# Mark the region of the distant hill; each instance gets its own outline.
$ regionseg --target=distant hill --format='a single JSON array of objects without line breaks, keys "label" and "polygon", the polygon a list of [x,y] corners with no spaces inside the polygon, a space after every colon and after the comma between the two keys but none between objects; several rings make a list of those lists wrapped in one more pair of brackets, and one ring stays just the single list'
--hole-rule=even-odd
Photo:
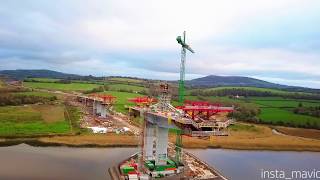
[{"label": "distant hill", "polygon": [[10,78],[21,80],[21,79],[30,78],[55,78],[62,79],[73,78],[77,78],[81,77],[81,76],[73,74],[68,74],[55,71],[47,70],[21,70],[17,69],[19,70],[4,70],[0,71],[0,75],[2,75],[6,76]]},{"label": "distant hill", "polygon": [[273,83],[253,78],[240,76],[222,76],[211,75],[207,76],[186,81],[187,86],[204,88],[205,87],[210,87],[231,86],[241,86],[266,88],[279,89],[290,91],[298,92],[299,91],[315,93],[320,93],[320,89],[314,89],[302,87],[290,86]]},{"label": "distant hill", "polygon": [[73,74],[64,73],[55,71],[42,69],[38,70],[23,70],[19,69],[17,70],[4,70],[0,71],[0,76],[5,76],[11,79],[20,80],[22,80],[28,78],[51,78],[60,79],[79,80],[100,80],[104,78],[102,77],[96,77],[91,75],[87,76],[84,76]]},{"label": "distant hill", "polygon": [[255,87],[274,88],[286,88],[290,86],[288,86],[272,83],[265,81],[253,78],[238,76],[222,76],[211,75],[203,77],[187,81],[186,80],[186,84],[191,86],[198,87],[207,87],[226,86],[250,86]]},{"label": "distant hill", "polygon": [[[222,76],[210,75],[204,77],[186,81],[186,85],[190,87],[199,88],[213,87],[226,86],[242,86],[257,87],[266,88],[279,89],[296,92],[300,91],[307,92],[316,93],[320,94],[320,89],[314,89],[308,88],[283,85],[269,82],[253,78],[238,76]],[[17,70],[4,70],[0,71],[0,76],[6,76],[12,79],[21,80],[28,78],[55,78],[60,79],[83,80],[102,80],[104,77],[97,77],[89,75],[90,76],[84,76],[73,74],[64,73],[55,71],[42,69],[43,70],[25,70],[19,69]],[[117,76],[111,76],[108,78],[115,78],[119,80],[119,78],[123,78],[139,80],[145,81],[147,79],[127,77]],[[158,82],[158,80],[147,80],[153,82]],[[173,83],[177,83],[177,81],[170,81]]]}]

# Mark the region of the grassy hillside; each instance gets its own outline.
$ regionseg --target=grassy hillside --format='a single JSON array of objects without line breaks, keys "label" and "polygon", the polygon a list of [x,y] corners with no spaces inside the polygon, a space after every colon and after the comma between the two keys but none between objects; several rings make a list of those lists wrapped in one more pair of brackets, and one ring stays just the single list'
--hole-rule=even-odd
[{"label": "grassy hillside", "polygon": [[61,79],[47,78],[28,78],[25,80],[30,81],[45,82],[56,82],[60,80]]},{"label": "grassy hillside", "polygon": [[305,107],[313,107],[320,106],[320,101],[313,100],[293,99],[287,99],[276,97],[251,97],[247,99],[250,102],[256,104],[260,107],[261,111],[259,115],[260,120],[264,123],[269,123],[274,124],[291,126],[298,127],[320,127],[320,118],[313,117],[305,115],[301,115],[293,113],[293,108],[297,108],[300,104]]},{"label": "grassy hillside", "polygon": [[70,83],[61,83],[57,82],[58,80],[59,79],[41,78],[30,78],[27,80],[33,80],[36,82],[23,82],[24,86],[32,88],[48,89],[52,90],[71,91],[88,91],[101,86],[104,84],[110,89],[107,90],[114,91],[127,91],[138,92],[147,91],[147,89],[142,85],[136,84],[138,85],[132,84],[125,84],[124,80],[135,80],[133,79],[126,79],[118,81],[119,78],[117,78],[117,82],[108,82],[104,83],[102,82],[80,81],[73,81]]},{"label": "grassy hillside", "polygon": [[278,108],[262,108],[259,117],[263,123],[268,123],[282,125],[286,125],[296,127],[304,127],[309,126],[320,127],[320,118],[317,118],[309,116],[303,115],[295,114],[292,112],[284,109]]},{"label": "grassy hillside", "polygon": [[33,96],[37,96],[50,98],[56,96],[52,93],[46,92],[33,91],[30,91],[26,92],[22,92],[12,93],[15,95],[20,95]]},{"label": "grassy hillside", "polygon": [[278,107],[283,108],[290,107],[288,108],[297,107],[300,103],[304,106],[320,106],[320,101],[318,102],[313,102],[301,100],[254,100],[253,102],[256,104],[260,105],[262,107]]},{"label": "grassy hillside", "polygon": [[53,90],[70,91],[82,91],[91,90],[100,86],[101,85],[96,84],[78,83],[72,83],[68,84],[60,83],[54,83],[36,82],[25,82],[22,84],[26,87],[33,88],[46,89]]},{"label": "grassy hillside", "polygon": [[136,83],[140,83],[144,80],[139,79],[135,79],[122,77],[112,77],[107,79],[110,81],[114,81],[123,82],[129,82]]},{"label": "grassy hillside", "polygon": [[117,91],[121,90],[134,91],[139,92],[145,90],[146,90],[146,88],[141,86],[130,85],[124,84],[109,84],[108,87],[109,87],[111,91]]}]

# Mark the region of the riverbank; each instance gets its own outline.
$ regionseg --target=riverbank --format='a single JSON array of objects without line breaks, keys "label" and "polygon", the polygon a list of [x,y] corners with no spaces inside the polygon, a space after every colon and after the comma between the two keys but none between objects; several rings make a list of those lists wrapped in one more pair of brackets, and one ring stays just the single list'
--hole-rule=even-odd
[{"label": "riverbank", "polygon": [[106,134],[108,135],[102,134],[104,135],[98,134],[85,134],[87,135],[61,136],[40,137],[36,138],[28,138],[0,139],[0,146],[8,146],[15,145],[23,143],[33,146],[58,146],[79,147],[136,147],[138,144],[138,139],[136,136],[128,135]]},{"label": "riverbank", "polygon": [[183,139],[184,148],[221,148],[225,149],[244,150],[263,150],[284,151],[311,151],[320,152],[320,140],[308,140],[300,139],[289,137],[276,137],[274,136],[259,138],[239,137],[231,136],[226,137],[213,137],[209,140],[205,140],[194,138]]},{"label": "riverbank", "polygon": [[279,132],[283,134],[291,136],[295,136],[303,138],[307,138],[318,139],[320,140],[320,130],[310,129],[297,128],[285,127],[275,127],[274,129]]},{"label": "riverbank", "polygon": [[102,135],[96,134],[92,134],[73,136],[67,136],[47,137],[39,138],[38,140],[43,143],[52,143],[63,144],[69,146],[95,146],[108,147],[133,147],[138,145],[138,138],[137,136],[129,135],[121,135],[115,134],[109,133],[111,134]]},{"label": "riverbank", "polygon": [[[263,150],[286,151],[316,151],[320,152],[320,140],[318,139],[303,138],[291,136],[285,136],[273,133],[271,127],[260,125],[245,125],[231,128],[229,132],[229,136],[213,136],[209,138],[200,138],[185,136],[183,136],[183,147],[191,149],[192,148],[218,148],[242,150]],[[133,135],[115,134],[112,133],[108,134],[92,134],[76,135],[60,136],[40,137],[28,138],[0,139],[0,146],[6,146],[24,143],[35,146],[59,146],[82,147],[136,147],[139,143],[139,138]],[[175,141],[175,135],[170,133],[170,141],[174,143]]]},{"label": "riverbank", "polygon": [[238,128],[237,130],[233,130],[229,132],[229,136],[213,136],[206,140],[197,138],[191,138],[191,137],[183,139],[183,144],[185,148],[222,148],[226,149],[249,150],[264,150],[287,151],[320,151],[320,140],[316,139],[295,137],[296,136],[285,136],[273,133],[271,128],[267,126],[261,125],[247,125],[253,128]]}]

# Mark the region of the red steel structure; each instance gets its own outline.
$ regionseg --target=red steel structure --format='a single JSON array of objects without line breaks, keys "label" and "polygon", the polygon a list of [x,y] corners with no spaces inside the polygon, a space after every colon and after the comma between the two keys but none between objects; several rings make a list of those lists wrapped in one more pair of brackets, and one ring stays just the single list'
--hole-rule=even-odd
[{"label": "red steel structure", "polygon": [[217,103],[211,103],[203,101],[185,101],[185,102],[184,106],[180,106],[176,108],[183,110],[185,113],[190,115],[193,120],[197,117],[206,117],[206,119],[209,119],[211,116],[221,112],[231,112],[235,109],[232,107],[224,107]]},{"label": "red steel structure", "polygon": [[139,106],[150,106],[152,104],[157,102],[157,99],[151,97],[145,96],[143,97],[137,97],[128,99],[129,102],[132,102]]},{"label": "red steel structure", "polygon": [[103,99],[104,104],[114,104],[117,98],[114,96],[106,94],[107,95],[99,95],[100,98]]},{"label": "red steel structure", "polygon": [[91,94],[88,96],[95,98],[96,98],[102,101],[103,104],[114,104],[117,98],[114,96],[107,94]]}]

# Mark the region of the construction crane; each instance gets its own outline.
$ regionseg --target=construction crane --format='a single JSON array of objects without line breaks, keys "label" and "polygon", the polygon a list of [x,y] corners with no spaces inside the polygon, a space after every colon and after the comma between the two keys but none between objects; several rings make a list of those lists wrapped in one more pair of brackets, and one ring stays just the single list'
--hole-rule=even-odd
[{"label": "construction crane", "polygon": [[[179,101],[181,104],[184,103],[185,88],[184,84],[185,78],[185,72],[186,54],[186,50],[188,50],[192,53],[194,53],[194,52],[191,47],[187,44],[186,43],[186,31],[183,32],[183,37],[179,36],[176,38],[177,42],[181,45],[182,49],[181,50],[181,58],[180,71],[179,90]],[[177,130],[176,133],[176,141],[175,146],[176,146],[175,150],[176,152],[176,156],[175,158],[177,163],[181,163],[181,156],[182,138],[182,132],[181,130]]]},{"label": "construction crane", "polygon": [[186,44],[186,31],[184,31],[183,34],[183,38],[180,36],[179,35],[176,39],[178,43],[182,46],[181,53],[181,57],[180,72],[179,89],[179,102],[182,103],[184,102],[185,87],[184,86],[185,76],[185,72],[186,54],[186,50],[188,50],[192,53],[194,53],[194,52],[188,44]]}]

